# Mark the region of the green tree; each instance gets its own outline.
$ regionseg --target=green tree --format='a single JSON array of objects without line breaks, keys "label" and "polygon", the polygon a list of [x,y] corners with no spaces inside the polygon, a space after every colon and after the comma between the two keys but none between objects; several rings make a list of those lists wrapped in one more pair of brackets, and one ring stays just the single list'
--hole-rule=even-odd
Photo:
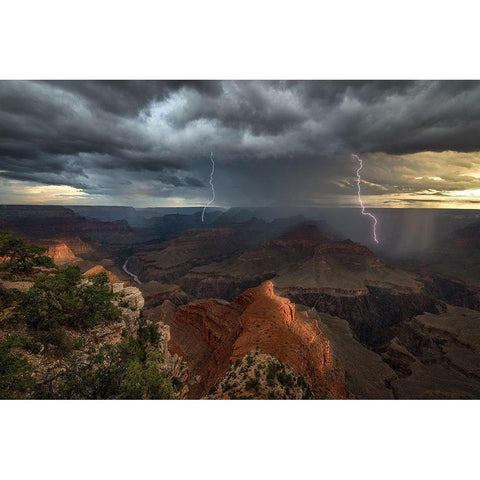
[{"label": "green tree", "polygon": [[4,341],[0,343],[0,398],[5,399],[23,398],[33,385],[33,380],[31,375],[32,369],[31,365],[25,357],[19,353],[15,352],[14,349],[24,347],[26,340],[24,337],[12,334]]},{"label": "green tree", "polygon": [[88,328],[109,320],[118,320],[120,316],[120,311],[112,302],[114,295],[111,291],[107,275],[103,273],[90,277],[89,281],[83,280],[80,270],[77,266],[67,266],[66,268],[59,270],[53,275],[42,275],[37,278],[34,285],[23,297],[18,308],[18,314],[22,316],[30,327],[40,330],[50,330],[59,326],[68,326],[76,328]]},{"label": "green tree", "polygon": [[155,345],[151,343],[146,327],[141,327],[138,336],[126,338],[116,345],[105,345],[97,352],[93,353],[86,358],[76,355],[71,356],[65,363],[64,368],[60,375],[56,375],[49,384],[43,385],[37,392],[37,397],[43,398],[47,397],[67,399],[170,399],[177,398],[177,391],[182,385],[162,367],[162,358]]},{"label": "green tree", "polygon": [[166,399],[175,398],[174,393],[174,389],[171,378],[169,378],[165,371],[160,368],[161,357],[159,353],[152,351],[147,353],[145,364],[136,359],[129,362],[126,370],[125,379],[122,386],[123,391],[122,396],[131,399]]},{"label": "green tree", "polygon": [[13,273],[28,273],[36,266],[51,267],[55,267],[53,260],[45,254],[46,249],[36,245],[30,244],[6,231],[0,232],[0,256],[7,257],[1,267]]}]

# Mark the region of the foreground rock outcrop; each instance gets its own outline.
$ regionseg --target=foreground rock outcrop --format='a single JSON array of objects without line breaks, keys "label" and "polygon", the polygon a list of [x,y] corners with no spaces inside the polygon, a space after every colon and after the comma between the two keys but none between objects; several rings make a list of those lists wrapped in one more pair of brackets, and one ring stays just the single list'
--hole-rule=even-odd
[{"label": "foreground rock outcrop", "polygon": [[272,282],[267,281],[259,286],[248,290],[230,303],[216,300],[199,301],[178,307],[167,301],[162,306],[147,312],[147,317],[154,318],[159,316],[162,321],[171,327],[171,351],[181,356],[187,362],[190,374],[189,393],[190,398],[201,398],[220,382],[233,363],[242,359],[254,350],[260,350],[264,353],[273,357],[292,369],[295,375],[304,378],[315,398],[343,398],[347,396],[343,371],[331,354],[329,341],[323,334],[315,321],[295,310],[295,306],[287,299],[275,295]]},{"label": "foreground rock outcrop", "polygon": [[[110,292],[108,300],[117,307],[118,315],[106,315],[95,324],[79,326],[65,321],[40,330],[29,325],[28,319],[16,314],[17,305],[34,286],[32,281],[0,281],[0,295],[2,303],[7,302],[8,306],[0,311],[0,342],[4,348],[2,360],[16,358],[17,363],[28,362],[26,373],[31,374],[30,380],[16,392],[16,384],[8,385],[0,381],[0,398],[65,398],[70,399],[97,398],[126,398],[107,396],[113,393],[104,393],[109,387],[109,382],[124,381],[118,370],[123,354],[133,358],[138,349],[145,348],[143,355],[152,355],[149,368],[164,375],[166,384],[171,381],[174,389],[170,395],[176,398],[184,398],[188,391],[188,370],[181,358],[169,349],[170,327],[159,321],[146,323],[142,317],[144,299],[140,290],[136,287],[126,285],[122,282],[104,284]],[[109,279],[116,277],[100,266],[86,273],[77,286],[81,289],[87,289],[93,286],[92,275],[104,272]],[[103,378],[104,384],[94,380],[95,370],[89,369],[95,361],[97,371],[105,367],[109,378]],[[4,356],[9,341],[15,341],[14,350],[16,357]],[[58,309],[64,310],[52,291],[45,294]],[[132,374],[134,366],[140,373],[143,365],[133,359],[128,372]],[[56,269],[42,269],[41,275],[55,275]],[[76,385],[72,388],[65,390],[65,385],[75,376]],[[9,375],[8,365],[0,367],[0,376]],[[133,385],[129,398],[138,398]],[[70,299],[73,304],[76,300],[72,289]],[[149,398],[147,389],[143,398]],[[41,315],[49,314],[44,310]],[[120,349],[115,353],[116,345]],[[116,375],[116,380],[111,380]]]}]

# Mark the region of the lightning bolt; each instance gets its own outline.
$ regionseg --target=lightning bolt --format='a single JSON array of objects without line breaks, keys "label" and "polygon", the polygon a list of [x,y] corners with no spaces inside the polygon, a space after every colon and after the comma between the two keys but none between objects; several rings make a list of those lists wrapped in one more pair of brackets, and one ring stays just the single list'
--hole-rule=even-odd
[{"label": "lightning bolt", "polygon": [[376,231],[377,219],[374,215],[370,213],[365,211],[365,208],[361,196],[361,179],[360,172],[363,167],[363,162],[361,158],[356,154],[352,154],[352,158],[358,161],[360,165],[356,172],[357,178],[358,195],[358,199],[362,209],[362,215],[368,216],[372,218],[374,222],[373,226],[373,230],[374,242],[379,243],[376,235]]},{"label": "lightning bolt", "polygon": [[215,167],[213,152],[211,152],[211,156],[210,157],[212,165],[211,173],[209,182],[211,187],[212,193],[212,199],[204,206],[202,214],[202,222],[204,222],[204,219],[206,208],[214,202],[215,198],[215,192],[213,182],[213,178]]}]

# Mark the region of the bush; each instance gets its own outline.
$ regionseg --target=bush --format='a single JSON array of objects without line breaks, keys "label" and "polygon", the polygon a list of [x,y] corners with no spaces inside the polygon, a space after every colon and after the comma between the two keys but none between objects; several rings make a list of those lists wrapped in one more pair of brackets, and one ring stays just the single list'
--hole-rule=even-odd
[{"label": "bush", "polygon": [[246,388],[249,389],[253,389],[257,392],[258,392],[260,384],[259,379],[255,377],[251,377],[245,384]]},{"label": "bush", "polygon": [[171,379],[172,384],[176,392],[179,392],[183,387],[183,385],[179,377],[173,376]]},{"label": "bush", "polygon": [[166,373],[159,368],[159,364],[161,360],[159,352],[148,352],[145,364],[137,359],[130,361],[127,368],[125,378],[121,390],[123,390],[121,397],[129,399],[169,399],[174,398],[174,388],[171,380]]},{"label": "bush", "polygon": [[181,383],[178,378],[173,379],[162,367],[162,358],[159,352],[155,350],[158,346],[138,337],[130,337],[114,345],[109,344],[102,347],[98,352],[90,354],[86,359],[74,354],[63,365],[64,370],[61,374],[54,377],[38,388],[36,394],[38,398],[86,399],[169,399],[176,398],[176,392],[180,389]]},{"label": "bush", "polygon": [[18,301],[22,298],[21,294],[22,293],[15,289],[6,289],[0,286],[0,309],[3,310],[10,307],[14,305],[14,303]]},{"label": "bush", "polygon": [[277,371],[279,371],[281,368],[280,364],[272,362],[268,364],[267,371],[267,384],[271,387],[275,386],[275,382]]},{"label": "bush", "polygon": [[111,292],[107,276],[103,273],[90,277],[90,283],[81,282],[82,278],[79,268],[75,266],[69,266],[51,275],[44,275],[37,278],[34,285],[23,297],[18,308],[18,312],[24,319],[30,327],[40,330],[51,330],[61,326],[68,326],[76,328],[89,328],[107,320],[119,320],[121,311],[111,302],[114,296]]},{"label": "bush", "polygon": [[10,335],[6,340],[0,343],[0,398],[4,399],[23,398],[33,384],[33,380],[31,375],[32,367],[26,358],[22,355],[11,350],[22,347],[26,344],[26,338],[18,335]]},{"label": "bush", "polygon": [[58,356],[64,356],[70,354],[75,347],[76,342],[68,333],[63,326],[55,329],[40,336],[40,341],[45,344],[51,344],[58,348],[57,349],[56,352]]},{"label": "bush", "polygon": [[289,374],[288,374],[283,370],[277,373],[277,378],[281,385],[288,388],[293,386],[295,382],[295,379],[293,375]]},{"label": "bush", "polygon": [[161,336],[157,325],[153,323],[148,323],[150,324],[140,325],[138,332],[138,338],[141,344],[149,344],[156,345],[160,340]]},{"label": "bush", "polygon": [[53,260],[45,254],[46,249],[36,245],[30,244],[14,236],[10,232],[2,231],[0,234],[0,256],[7,257],[1,267],[12,273],[29,273],[35,266],[50,267],[55,267]]}]

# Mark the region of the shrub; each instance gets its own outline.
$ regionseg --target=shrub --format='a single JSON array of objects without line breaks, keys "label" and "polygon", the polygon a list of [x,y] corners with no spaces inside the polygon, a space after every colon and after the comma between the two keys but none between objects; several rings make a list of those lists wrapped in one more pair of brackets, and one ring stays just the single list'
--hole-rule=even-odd
[{"label": "shrub", "polygon": [[33,385],[33,380],[31,375],[32,367],[26,358],[22,355],[11,350],[24,346],[27,339],[21,336],[12,334],[4,341],[0,343],[0,398],[4,399],[15,398],[23,398]]},{"label": "shrub", "polygon": [[288,388],[288,387],[292,387],[294,385],[295,381],[294,377],[290,374],[288,374],[283,370],[277,373],[277,378],[281,385],[282,385]]},{"label": "shrub", "polygon": [[129,362],[126,370],[126,374],[121,389],[123,390],[120,397],[130,399],[167,399],[174,398],[174,388],[171,380],[166,373],[159,368],[160,358],[159,352],[152,352],[147,353],[146,363],[142,363],[137,358]]},{"label": "shrub", "polygon": [[64,362],[62,373],[52,378],[38,389],[35,395],[39,398],[86,399],[167,399],[176,398],[176,392],[182,387],[179,379],[172,379],[162,366],[162,358],[159,352],[153,349],[157,346],[139,338],[129,337],[114,345],[104,345],[98,352],[90,354],[86,359],[74,354]]},{"label": "shrub", "polygon": [[111,302],[114,296],[111,292],[107,276],[103,273],[90,277],[90,283],[81,282],[82,278],[79,268],[75,266],[69,266],[51,275],[37,278],[33,287],[24,294],[18,309],[19,315],[23,317],[29,326],[41,330],[51,330],[60,326],[69,326],[77,328],[87,328],[92,327],[106,320],[116,320],[120,318],[120,310]]},{"label": "shrub", "polygon": [[183,385],[179,377],[173,376],[171,379],[172,384],[175,390],[175,391],[179,392],[182,389]]},{"label": "shrub", "polygon": [[208,393],[208,395],[212,395],[216,392],[217,388],[215,385],[212,385]]},{"label": "shrub", "polygon": [[0,286],[0,309],[2,310],[6,308],[10,307],[17,301],[21,300],[21,294],[18,290],[14,289],[6,289]]},{"label": "shrub", "polygon": [[305,389],[309,388],[309,387],[306,381],[303,376],[299,376],[297,380],[297,385]]},{"label": "shrub", "polygon": [[30,244],[14,236],[10,232],[2,231],[0,234],[0,256],[7,257],[1,267],[12,273],[28,273],[36,266],[51,267],[55,267],[53,260],[45,254],[46,249],[36,245]]},{"label": "shrub", "polygon": [[253,389],[257,392],[258,392],[260,384],[259,379],[255,377],[251,377],[245,384],[246,388],[249,389]]},{"label": "shrub", "polygon": [[277,372],[281,367],[278,363],[271,362],[268,364],[267,371],[267,384],[272,388],[275,384],[275,380]]},{"label": "shrub", "polygon": [[148,323],[150,324],[145,324],[140,326],[138,332],[138,338],[141,343],[145,345],[150,344],[156,345],[160,340],[161,336],[157,325],[153,323]]},{"label": "shrub", "polygon": [[56,353],[60,356],[64,356],[70,354],[76,345],[75,341],[71,336],[64,328],[60,327],[44,334],[39,338],[42,343],[48,344],[49,343],[57,347]]}]

